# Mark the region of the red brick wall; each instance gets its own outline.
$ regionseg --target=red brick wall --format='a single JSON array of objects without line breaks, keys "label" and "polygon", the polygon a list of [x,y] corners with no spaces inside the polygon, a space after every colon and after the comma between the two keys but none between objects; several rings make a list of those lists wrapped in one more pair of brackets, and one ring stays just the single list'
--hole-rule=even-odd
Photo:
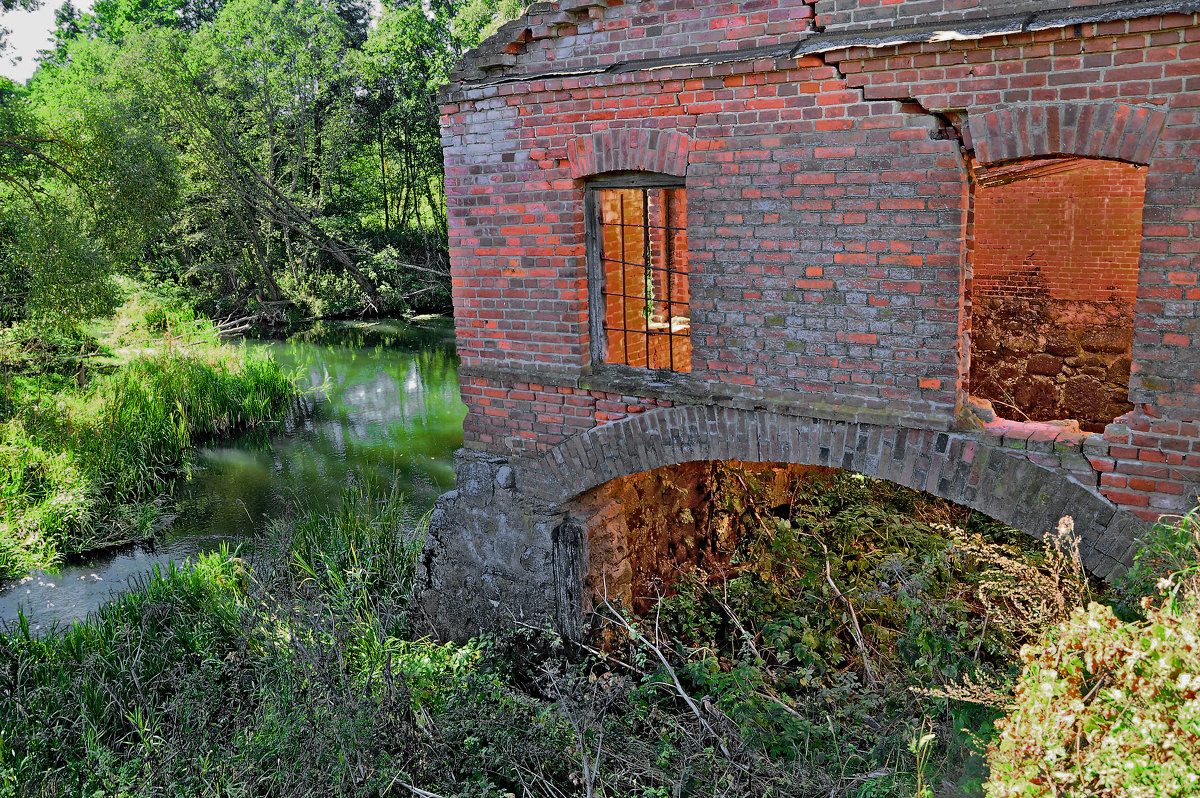
[{"label": "red brick wall", "polygon": [[1102,5],[1112,0],[815,0],[819,26],[830,31],[876,29],[942,23],[1000,15],[1024,15],[1051,10]]},{"label": "red brick wall", "polygon": [[517,453],[535,448],[549,448],[580,432],[655,407],[671,407],[671,400],[622,395],[617,393],[534,383],[468,377],[461,381],[462,398],[471,410],[464,422],[464,434],[468,441],[497,452]]},{"label": "red brick wall", "polygon": [[[495,37],[483,43],[458,71],[457,77],[469,79],[481,76],[491,66],[522,64],[514,72],[528,74],[550,67],[555,71],[588,72],[639,60],[746,49],[780,47],[785,52],[798,34],[815,30],[815,14],[812,0],[782,0],[775,2],[714,2],[710,0],[656,0],[652,3],[623,3],[618,0],[559,0],[554,4],[533,4],[533,12],[503,26]],[[670,105],[670,97],[660,97],[644,106]],[[614,105],[612,111],[623,118],[635,117],[627,111],[620,113]],[[538,70],[524,67],[536,63]]]},{"label": "red brick wall", "polygon": [[[443,102],[451,251],[469,445],[518,454],[537,451],[637,406],[675,399],[681,390],[606,381],[590,357],[582,180],[572,178],[567,148],[601,130],[630,128],[674,130],[691,140],[686,174],[694,379],[690,400],[786,408],[823,417],[884,416],[915,427],[952,425],[961,400],[970,191],[953,120],[968,147],[1002,156],[1007,135],[1028,149],[1030,139],[1065,136],[1076,107],[1109,109],[1125,103],[1069,152],[1102,152],[1148,163],[1130,397],[1143,416],[1160,419],[1111,461],[1113,474],[1160,455],[1168,460],[1165,480],[1187,493],[1200,481],[1200,440],[1189,436],[1200,413],[1200,290],[1193,223],[1200,221],[1200,28],[1195,17],[1172,15],[967,40],[847,50],[792,58],[769,47],[812,27],[810,4],[793,1],[749,11],[753,4],[663,3],[608,7],[569,1],[506,28],[499,44],[466,68]],[[1051,102],[1063,104],[1063,113],[978,144],[964,123]],[[1140,492],[1141,481],[1113,499],[1150,512],[1183,506],[1174,488]],[[1167,121],[1162,133],[1138,137],[1148,109]],[[733,49],[766,46],[760,58],[739,60]],[[1164,424],[1184,431],[1175,436],[1155,431]],[[656,58],[653,69],[636,66],[642,58]]]},{"label": "red brick wall", "polygon": [[955,142],[931,139],[936,122],[928,115],[905,112],[896,102],[865,103],[819,58],[805,58],[779,70],[749,63],[608,77],[558,79],[503,86],[463,104],[446,104],[448,129],[463,131],[449,152],[448,178],[459,351],[465,367],[552,368],[579,375],[589,360],[582,182],[569,179],[566,144],[614,121],[627,108],[640,116],[662,97],[670,103],[652,111],[655,125],[689,131],[693,149],[687,178],[693,374],[711,383],[757,388],[764,396],[823,395],[831,402],[865,400],[880,409],[926,414],[952,412],[957,384],[960,263],[958,242],[964,210],[964,178]]},{"label": "red brick wall", "polygon": [[[1200,200],[1195,151],[1200,137],[1200,28],[1194,15],[1166,15],[962,42],[905,45],[871,50],[861,48],[834,54],[850,85],[861,88],[866,98],[911,97],[930,109],[968,108],[968,119],[999,108],[1021,108],[1033,103],[1061,103],[1082,108],[1115,100],[1168,111],[1166,126],[1146,155],[1147,160],[1145,205],[1130,400],[1152,406],[1156,412],[1187,420],[1200,415],[1200,300],[1196,279],[1198,264],[1192,226]],[[1126,122],[1110,117],[1091,129],[1091,138],[1102,141]],[[968,135],[967,145],[981,149]]]},{"label": "red brick wall", "polygon": [[1036,266],[1042,286],[1053,300],[1117,301],[1131,305],[1136,297],[1146,171],[1143,167],[1111,161],[1086,161],[1071,171],[1019,180],[1005,185],[978,188],[975,195],[975,247],[972,289],[975,296],[1020,296],[1028,288],[1027,275]]}]

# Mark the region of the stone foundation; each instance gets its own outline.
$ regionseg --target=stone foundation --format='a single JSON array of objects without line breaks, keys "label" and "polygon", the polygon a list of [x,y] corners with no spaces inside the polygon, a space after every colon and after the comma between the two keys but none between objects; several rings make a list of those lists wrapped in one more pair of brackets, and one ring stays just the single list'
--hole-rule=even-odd
[{"label": "stone foundation", "polygon": [[438,498],[430,520],[424,550],[417,564],[416,607],[431,631],[444,638],[463,640],[500,625],[551,624],[562,634],[575,634],[580,620],[581,552],[585,544],[580,525],[569,523],[565,510],[516,493],[513,472],[506,459],[461,448],[455,455],[456,489]]},{"label": "stone foundation", "polygon": [[1128,400],[1133,328],[1133,307],[1130,303],[1057,300],[1032,287],[1022,298],[987,296],[976,298],[972,306],[972,333],[970,383],[971,395],[988,399],[1001,417],[1021,421],[1075,420],[1084,431],[1102,432],[1105,426],[1134,407]]}]

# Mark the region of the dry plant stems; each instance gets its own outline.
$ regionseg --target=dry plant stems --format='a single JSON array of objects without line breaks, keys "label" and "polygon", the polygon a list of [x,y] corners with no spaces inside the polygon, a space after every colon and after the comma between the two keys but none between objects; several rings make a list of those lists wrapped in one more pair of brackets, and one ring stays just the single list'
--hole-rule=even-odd
[{"label": "dry plant stems", "polygon": [[912,692],[925,696],[947,699],[1000,709],[1007,707],[1011,702],[1011,685],[1000,680],[999,678],[967,673],[962,676],[960,681],[929,688],[914,686],[909,688]]},{"label": "dry plant stems", "polygon": [[823,541],[813,535],[807,535],[819,544],[825,556],[825,573],[826,579],[835,596],[844,603],[850,613],[854,638],[862,656],[864,669],[868,684],[874,688],[879,683],[872,668],[870,656],[854,607],[847,597],[840,591],[834,581],[831,573],[828,549]]},{"label": "dry plant stems", "polygon": [[385,794],[389,791],[391,786],[396,785],[408,790],[410,793],[418,798],[445,798],[439,794],[417,787],[402,780],[397,776],[389,783],[388,787],[384,790]]},{"label": "dry plant stems", "polygon": [[[580,765],[587,798],[592,798],[595,794],[595,781],[598,776],[603,749],[604,727],[601,722],[599,736],[596,742],[594,761],[589,755],[587,739],[587,728],[583,721],[571,707],[563,694],[559,684],[553,673],[547,669],[544,672],[558,698],[558,702],[575,733],[580,751]],[[600,713],[602,721],[604,713]]]},{"label": "dry plant stems", "polygon": [[659,647],[653,643],[632,626],[622,613],[610,603],[607,594],[607,584],[604,588],[603,606],[609,611],[603,618],[616,623],[631,639],[644,645],[656,658],[671,680],[676,693],[683,701],[709,735],[717,741],[719,749],[723,755],[733,761],[733,756],[723,737],[716,732],[705,717],[701,708],[682,685],[677,673]]},{"label": "dry plant stems", "polygon": [[1072,610],[1085,604],[1091,594],[1090,582],[1081,560],[1078,537],[1075,533],[1073,518],[1065,515],[1043,541],[1044,566],[1039,568],[1022,558],[1010,555],[995,547],[987,545],[979,535],[969,535],[961,529],[947,525],[936,525],[952,538],[954,553],[975,559],[983,569],[984,576],[976,588],[976,596],[987,611],[985,619],[1016,633],[1047,628],[1066,618]]}]

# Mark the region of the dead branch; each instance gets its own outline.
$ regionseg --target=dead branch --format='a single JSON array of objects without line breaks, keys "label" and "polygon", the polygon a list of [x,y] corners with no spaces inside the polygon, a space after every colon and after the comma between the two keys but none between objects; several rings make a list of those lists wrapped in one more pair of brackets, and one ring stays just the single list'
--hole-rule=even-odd
[{"label": "dead branch", "polygon": [[852,604],[842,593],[835,584],[832,577],[829,554],[827,547],[818,537],[809,533],[800,532],[802,534],[812,538],[820,545],[824,553],[825,561],[825,573],[827,581],[836,597],[842,601],[848,609],[851,616],[853,636],[863,658],[864,669],[869,685],[873,687],[877,686],[879,682],[874,673],[865,639]]},{"label": "dead branch", "polygon": [[660,649],[634,628],[628,621],[608,600],[605,586],[604,606],[608,608],[613,620],[634,640],[646,645],[655,656],[671,679],[676,693],[685,703],[706,731],[717,740],[722,754],[732,762],[733,756],[723,738],[713,728],[704,716],[701,707],[685,690],[676,672]]},{"label": "dead branch", "polygon": [[418,796],[418,798],[444,798],[443,796],[420,788],[406,782],[399,780],[398,775],[389,783],[388,788],[384,788],[386,793],[393,784],[398,785],[408,790],[413,795]]}]

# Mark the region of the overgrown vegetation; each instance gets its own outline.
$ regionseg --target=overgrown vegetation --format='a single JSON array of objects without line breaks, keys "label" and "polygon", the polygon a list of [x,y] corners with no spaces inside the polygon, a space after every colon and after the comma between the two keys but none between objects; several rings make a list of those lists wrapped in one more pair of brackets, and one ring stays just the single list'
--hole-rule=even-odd
[{"label": "overgrown vegetation", "polygon": [[1003,722],[991,756],[992,774],[987,793],[994,798],[1124,796],[1131,798],[1182,798],[1200,793],[1200,619],[1200,507],[1175,524],[1157,524],[1125,584],[1134,594],[1147,590],[1140,603],[1145,616],[1122,622],[1108,606],[1096,603],[1076,609],[1041,642],[1022,649],[1023,671],[1016,687],[1013,710]]},{"label": "overgrown vegetation", "polygon": [[[1076,636],[1059,635],[1063,652],[1095,633],[1072,608],[1089,590],[1075,563],[1067,524],[1054,545],[1026,542],[1009,530],[922,494],[846,475],[795,484],[792,500],[770,512],[752,500],[759,487],[727,473],[724,510],[742,531],[730,572],[686,575],[676,592],[639,620],[602,603],[589,644],[578,645],[533,628],[459,645],[430,641],[407,609],[422,529],[395,494],[352,490],[335,513],[304,513],[275,525],[249,561],[223,550],[188,568],[161,573],[73,628],[35,638],[20,622],[0,637],[0,796],[141,795],[697,796],[908,796],[982,792],[987,744],[994,740],[993,762],[1029,760],[1004,748],[1024,716],[1042,718],[1023,686],[1002,738],[993,732],[1024,658],[1031,663],[1042,628],[1064,622]],[[994,795],[1050,795],[1046,786],[1007,787],[1002,764],[988,789]],[[1163,690],[1155,717],[1188,721]],[[1126,629],[1160,630],[1168,624],[1152,612]],[[1018,732],[1024,745],[1051,738]],[[1100,689],[1097,718],[1111,696]],[[1122,737],[1121,756],[1137,750]]]},{"label": "overgrown vegetation", "polygon": [[893,485],[843,473],[798,478],[789,486],[786,500],[772,509],[763,505],[766,486],[737,468],[717,464],[716,494],[722,507],[713,523],[728,526],[737,544],[730,574],[686,573],[638,632],[671,651],[686,691],[709,698],[714,709],[737,728],[743,744],[778,760],[802,762],[809,773],[830,773],[831,784],[811,783],[806,794],[913,795],[932,783],[941,791],[978,792],[984,776],[983,747],[1004,702],[1002,685],[1016,673],[1018,650],[1047,626],[1065,617],[1090,585],[1071,553],[1068,529],[1041,545],[965,509]]},{"label": "overgrown vegetation", "polygon": [[77,330],[20,324],[0,329],[0,578],[20,575],[34,568],[53,568],[64,555],[149,537],[157,515],[153,503],[197,442],[269,421],[282,414],[295,389],[271,357],[220,342],[217,328],[185,307],[139,289],[116,314],[113,329],[99,338]]},{"label": "overgrown vegetation", "polygon": [[[0,77],[0,323],[56,316],[80,321],[112,309],[111,273],[175,284],[213,319],[252,318],[261,328],[284,327],[306,317],[450,308],[445,193],[436,94],[463,52],[522,7],[518,0],[464,0],[371,4],[363,0],[323,3],[312,0],[163,0],[140,3],[99,2],[85,11],[67,1],[56,13],[55,45],[40,56],[38,70],[25,87]],[[18,0],[21,7],[38,7],[39,0]]]}]

